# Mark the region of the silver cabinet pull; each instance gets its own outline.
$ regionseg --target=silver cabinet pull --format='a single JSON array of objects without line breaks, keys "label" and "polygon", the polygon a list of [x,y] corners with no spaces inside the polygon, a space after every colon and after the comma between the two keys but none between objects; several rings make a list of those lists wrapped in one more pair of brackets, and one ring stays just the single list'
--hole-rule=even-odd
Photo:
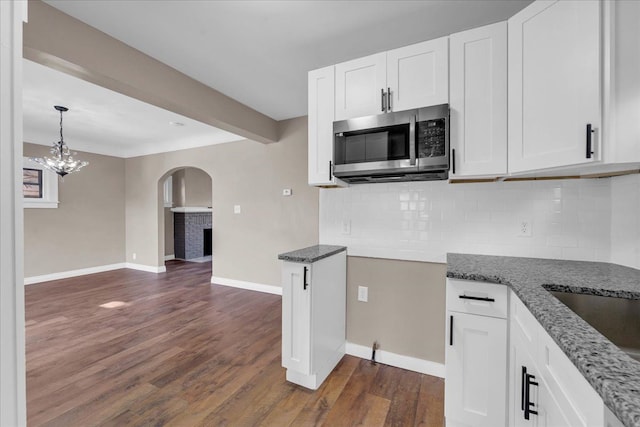
[{"label": "silver cabinet pull", "polygon": [[391,102],[392,100],[391,95],[391,91],[389,87],[387,89],[387,110],[390,112],[392,109]]},{"label": "silver cabinet pull", "polygon": [[385,100],[386,96],[384,89],[381,89],[381,111],[384,112],[386,111],[386,104]]}]

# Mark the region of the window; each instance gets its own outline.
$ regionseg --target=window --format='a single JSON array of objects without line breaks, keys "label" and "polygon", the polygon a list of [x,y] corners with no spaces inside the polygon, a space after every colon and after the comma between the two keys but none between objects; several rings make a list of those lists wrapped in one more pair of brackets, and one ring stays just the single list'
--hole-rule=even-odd
[{"label": "window", "polygon": [[43,191],[42,190],[42,178],[43,170],[37,169],[27,168],[23,168],[23,197],[31,199],[41,199]]},{"label": "window", "polygon": [[23,208],[58,208],[58,184],[57,175],[25,157],[23,160],[23,184],[22,188],[23,194]]}]

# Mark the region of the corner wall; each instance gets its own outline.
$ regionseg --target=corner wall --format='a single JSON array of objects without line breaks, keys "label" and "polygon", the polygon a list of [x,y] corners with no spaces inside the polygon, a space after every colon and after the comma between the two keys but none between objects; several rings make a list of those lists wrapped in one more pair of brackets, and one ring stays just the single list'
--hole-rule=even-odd
[{"label": "corner wall", "polygon": [[[356,344],[371,348],[373,341],[378,341],[381,350],[438,363],[444,363],[445,321],[445,287],[446,265],[442,264],[356,257],[349,256],[347,267],[347,341]],[[357,301],[358,286],[368,286],[368,302]]]},{"label": "corner wall", "polygon": [[[37,276],[120,263],[124,262],[125,238],[125,159],[83,152],[78,152],[78,158],[89,161],[89,165],[76,174],[68,175],[63,182],[58,183],[59,203],[58,208],[24,208],[24,258],[25,277]],[[49,155],[50,147],[24,143],[24,153],[26,157]]]},{"label": "corner wall", "polygon": [[635,268],[640,270],[640,174],[612,178],[611,183],[612,188],[611,195],[611,262],[622,265]]}]

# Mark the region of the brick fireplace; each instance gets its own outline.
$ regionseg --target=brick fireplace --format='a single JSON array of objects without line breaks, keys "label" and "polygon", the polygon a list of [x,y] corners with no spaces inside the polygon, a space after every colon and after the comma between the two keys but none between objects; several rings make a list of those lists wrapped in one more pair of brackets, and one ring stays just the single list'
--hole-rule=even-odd
[{"label": "brick fireplace", "polygon": [[[175,257],[179,259],[183,259],[187,260],[201,257],[211,254],[211,245],[212,213],[204,211],[196,212],[178,212],[174,211],[174,241]],[[209,239],[207,243],[206,239]]]}]

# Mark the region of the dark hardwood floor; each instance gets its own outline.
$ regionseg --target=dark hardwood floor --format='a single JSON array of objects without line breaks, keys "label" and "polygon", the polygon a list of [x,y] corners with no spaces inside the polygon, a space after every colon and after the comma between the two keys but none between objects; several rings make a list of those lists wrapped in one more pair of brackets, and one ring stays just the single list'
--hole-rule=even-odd
[{"label": "dark hardwood floor", "polygon": [[281,297],[210,284],[210,263],[167,262],[167,273],[159,275],[131,270],[121,270],[26,286],[26,334],[28,426],[141,426],[158,425],[181,426],[303,426],[314,425],[337,426],[357,425],[370,426],[443,426],[443,380],[346,356],[318,391],[313,392],[286,382],[284,369],[280,365]]}]

